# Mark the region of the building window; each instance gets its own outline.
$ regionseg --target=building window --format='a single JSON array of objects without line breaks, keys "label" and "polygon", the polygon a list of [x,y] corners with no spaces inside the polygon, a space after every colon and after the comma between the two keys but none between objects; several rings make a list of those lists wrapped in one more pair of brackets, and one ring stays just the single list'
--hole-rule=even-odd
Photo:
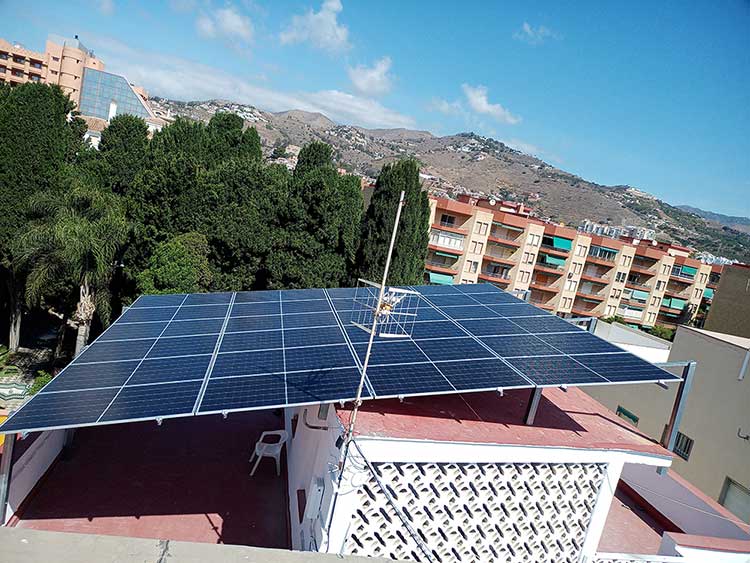
[{"label": "building window", "polygon": [[662,273],[665,274],[669,274],[671,271],[671,269],[669,265],[668,264],[664,264],[662,267]]},{"label": "building window", "polygon": [[629,265],[631,261],[631,257],[626,255],[624,255],[622,256],[621,265],[624,266],[629,266]]},{"label": "building window", "polygon": [[577,246],[575,255],[578,256],[585,256],[587,251],[587,247],[584,245],[578,244]]},{"label": "building window", "polygon": [[682,458],[687,461],[689,458],[693,447],[694,441],[690,438],[682,433],[678,431],[674,449],[674,452]]},{"label": "building window", "polygon": [[478,262],[476,261],[467,261],[466,264],[465,271],[471,273],[476,273],[478,268]]},{"label": "building window", "polygon": [[14,56],[13,59],[14,62],[18,64],[25,64],[26,59],[24,58],[26,57]]},{"label": "building window", "polygon": [[656,288],[655,286],[656,291],[660,291],[664,288],[665,284],[665,281],[661,280],[659,280],[658,282],[657,280]]},{"label": "building window", "polygon": [[652,323],[655,321],[656,313],[654,312],[649,312],[647,316],[647,321],[648,323]]},{"label": "building window", "polygon": [[461,235],[455,234],[437,230],[433,230],[430,235],[429,243],[434,245],[452,249],[463,250],[464,244],[464,237]]},{"label": "building window", "polygon": [[701,297],[702,293],[701,289],[700,288],[696,288],[694,292],[694,297],[695,299],[699,299]]},{"label": "building window", "polygon": [[482,235],[486,235],[488,230],[488,223],[481,222],[477,222],[475,225],[475,233],[478,234]]},{"label": "building window", "polygon": [[572,303],[572,298],[567,297],[563,297],[562,302],[562,307],[563,309],[567,309],[571,307]]},{"label": "building window", "polygon": [[24,75],[24,73],[22,71],[15,69],[12,70],[12,75],[18,77],[23,77]]},{"label": "building window", "polygon": [[701,284],[705,284],[707,281],[708,275],[705,273],[701,273],[699,279],[700,280],[699,283]]},{"label": "building window", "polygon": [[483,252],[483,242],[473,241],[471,244],[471,252],[477,254],[482,254]]},{"label": "building window", "polygon": [[535,257],[535,253],[525,252],[523,255],[523,263],[530,264],[534,263]]},{"label": "building window", "polygon": [[524,283],[528,282],[529,281],[530,273],[527,271],[520,271],[520,281]]},{"label": "building window", "polygon": [[469,284],[474,283],[473,281],[466,279],[464,279],[462,278],[460,283],[463,284]]},{"label": "building window", "polygon": [[617,289],[613,289],[611,293],[611,297],[616,299],[620,298],[621,294],[621,290]]},{"label": "building window", "polygon": [[570,291],[575,291],[577,285],[577,281],[575,280],[570,280],[570,279],[565,281],[565,290]]},{"label": "building window", "polygon": [[58,57],[53,56],[52,59],[53,61],[58,62],[60,61],[60,58]]},{"label": "building window", "polygon": [[639,421],[639,417],[634,414],[620,405],[619,404],[616,410],[616,415],[624,420],[625,420],[637,427]]},{"label": "building window", "polygon": [[608,305],[606,309],[606,316],[609,317],[614,315],[616,310],[616,307],[613,305]]},{"label": "building window", "polygon": [[573,266],[573,268],[572,269],[574,274],[578,274],[581,273],[582,269],[582,264],[580,263],[575,263],[574,261]]},{"label": "building window", "polygon": [[620,271],[622,272],[616,272],[616,276],[615,280],[617,283],[621,283],[625,282],[627,276],[627,272]]},{"label": "building window", "polygon": [[539,246],[539,245],[541,241],[541,236],[536,234],[529,234],[528,244],[532,246]]},{"label": "building window", "polygon": [[654,306],[658,306],[660,302],[660,298],[656,296],[652,297],[651,305]]},{"label": "building window", "polygon": [[726,477],[719,500],[720,503],[742,520],[750,523],[750,490],[728,477]]},{"label": "building window", "polygon": [[442,226],[451,227],[455,227],[455,224],[456,220],[455,216],[451,216],[446,214],[442,214],[441,216],[440,225]]}]

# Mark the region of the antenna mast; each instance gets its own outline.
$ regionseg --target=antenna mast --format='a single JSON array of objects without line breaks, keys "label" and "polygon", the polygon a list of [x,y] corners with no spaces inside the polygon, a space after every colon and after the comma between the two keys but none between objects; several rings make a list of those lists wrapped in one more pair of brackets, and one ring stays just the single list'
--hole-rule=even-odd
[{"label": "antenna mast", "polygon": [[354,407],[347,431],[346,441],[347,445],[352,439],[358,411],[362,401],[361,397],[364,385],[373,343],[378,321],[381,314],[381,309],[390,266],[401,213],[404,204],[405,192],[401,191],[387,256],[381,284],[379,290],[378,300],[373,315],[372,323],[362,371],[357,391]]}]

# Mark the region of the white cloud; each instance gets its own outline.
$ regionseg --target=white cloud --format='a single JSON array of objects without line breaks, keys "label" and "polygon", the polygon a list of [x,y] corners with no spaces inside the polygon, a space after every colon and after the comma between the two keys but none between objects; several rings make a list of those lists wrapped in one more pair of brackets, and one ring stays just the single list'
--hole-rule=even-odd
[{"label": "white cloud", "polygon": [[208,16],[204,14],[200,14],[197,19],[195,23],[197,32],[203,37],[209,38],[213,38],[216,34],[216,30],[215,25],[212,19]]},{"label": "white cloud", "polygon": [[241,14],[232,5],[227,7],[214,10],[199,15],[196,20],[196,29],[201,37],[212,38],[220,37],[230,41],[239,41],[248,42],[252,40],[253,34],[253,26],[250,18]]},{"label": "white cloud", "polygon": [[314,47],[331,52],[336,52],[348,49],[350,45],[348,39],[349,31],[347,27],[338,22],[338,15],[343,9],[341,0],[325,0],[317,13],[310,9],[305,14],[293,16],[291,23],[280,35],[281,44],[292,44],[306,42],[310,42]]},{"label": "white cloud", "polygon": [[466,111],[461,102],[457,100],[452,102],[442,99],[435,98],[430,103],[427,109],[431,111],[436,111],[445,115],[456,116],[466,115]]},{"label": "white cloud", "polygon": [[550,29],[542,25],[535,28],[527,22],[524,22],[520,30],[519,30],[513,35],[514,39],[533,45],[540,45],[547,39],[559,39],[559,35]]},{"label": "white cloud", "polygon": [[112,15],[115,9],[114,0],[97,0],[97,5],[100,12],[105,15]]},{"label": "white cloud", "polygon": [[351,81],[355,89],[362,94],[370,96],[378,96],[383,95],[389,92],[392,86],[392,77],[389,73],[392,63],[390,57],[384,57],[374,63],[373,67],[369,67],[362,65],[348,68],[348,73]]},{"label": "white cloud", "polygon": [[227,99],[241,103],[251,104],[268,111],[280,111],[295,109],[322,113],[337,122],[375,128],[412,128],[416,125],[414,119],[384,106],[375,100],[336,90],[326,90],[311,92],[296,92],[282,91],[259,85],[238,77],[236,73],[227,73],[212,67],[181,58],[143,51],[105,37],[91,37],[90,41],[96,45],[97,51],[113,72],[124,74],[131,82],[144,86],[151,94],[181,100]]},{"label": "white cloud", "polygon": [[499,104],[490,103],[488,99],[488,89],[481,85],[474,87],[467,84],[463,84],[462,89],[466,97],[467,102],[470,108],[477,113],[491,116],[501,122],[509,124],[517,124],[521,122],[521,117],[514,115],[509,111]]}]

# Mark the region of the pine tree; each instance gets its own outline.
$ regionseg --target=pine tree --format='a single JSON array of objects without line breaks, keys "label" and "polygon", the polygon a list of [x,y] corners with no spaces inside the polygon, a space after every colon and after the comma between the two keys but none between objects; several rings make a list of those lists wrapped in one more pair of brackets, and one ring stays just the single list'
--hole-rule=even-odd
[{"label": "pine tree", "polygon": [[419,179],[419,163],[413,159],[405,159],[383,167],[379,175],[370,205],[365,214],[357,261],[359,277],[380,282],[384,270],[390,240],[401,191],[405,191],[405,205],[402,211],[391,264],[388,282],[394,285],[417,285],[423,283],[424,267],[429,237],[429,206],[426,192],[422,191]]},{"label": "pine tree", "polygon": [[125,114],[114,117],[108,126],[103,130],[99,147],[99,153],[104,164],[103,177],[103,183],[115,193],[121,195],[126,193],[130,188],[136,176],[143,167],[148,146],[148,127],[144,120],[135,116]]}]

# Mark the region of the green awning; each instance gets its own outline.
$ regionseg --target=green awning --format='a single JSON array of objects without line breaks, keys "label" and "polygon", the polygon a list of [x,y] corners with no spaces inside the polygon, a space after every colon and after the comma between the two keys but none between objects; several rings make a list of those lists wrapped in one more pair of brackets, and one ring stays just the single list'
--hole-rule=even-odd
[{"label": "green awning", "polygon": [[697,273],[698,269],[693,267],[685,266],[683,265],[681,268],[681,272],[686,275],[692,276],[694,277]]},{"label": "green awning", "polygon": [[662,302],[663,306],[670,308],[682,309],[686,306],[686,301],[681,299],[665,297]]},{"label": "green awning", "polygon": [[706,288],[704,291],[704,292],[703,296],[708,299],[713,299],[714,294],[714,290],[711,288]]},{"label": "green awning", "polygon": [[454,259],[459,257],[461,255],[457,253],[456,254],[440,251],[435,251],[435,254],[439,256],[446,257]]},{"label": "green awning", "polygon": [[645,301],[648,299],[649,293],[644,291],[637,290],[633,290],[632,293],[632,298],[636,300]]},{"label": "green awning", "polygon": [[566,250],[571,250],[572,246],[572,240],[554,236],[553,239],[553,245],[554,247]]},{"label": "green awning", "polygon": [[546,254],[542,254],[542,257],[545,263],[557,266],[564,266],[566,260],[562,258],[553,257]]},{"label": "green awning", "polygon": [[453,284],[454,278],[452,275],[448,275],[444,274],[430,272],[429,277],[430,283],[435,284],[445,285],[449,285]]}]

